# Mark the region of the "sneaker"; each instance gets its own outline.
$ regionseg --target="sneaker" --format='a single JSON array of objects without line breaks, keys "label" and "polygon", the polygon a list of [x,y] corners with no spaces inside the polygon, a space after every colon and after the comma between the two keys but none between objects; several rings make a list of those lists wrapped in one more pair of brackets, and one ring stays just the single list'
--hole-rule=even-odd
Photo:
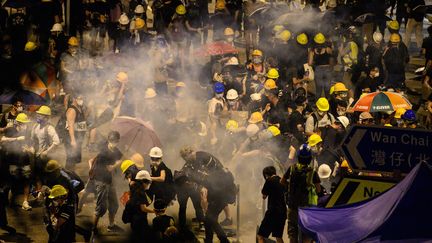
[{"label": "sneaker", "polygon": [[124,230],[122,228],[115,224],[111,225],[110,224],[107,228],[107,232],[124,232]]},{"label": "sneaker", "polygon": [[225,220],[224,220],[219,224],[222,226],[229,226],[233,224],[232,219],[225,218]]},{"label": "sneaker", "polygon": [[22,205],[22,209],[28,211],[32,209],[33,208],[29,205],[28,201],[24,201]]},{"label": "sneaker", "polygon": [[16,229],[8,225],[4,225],[6,226],[1,226],[0,228],[3,230],[7,231],[8,233],[12,235],[16,234]]}]

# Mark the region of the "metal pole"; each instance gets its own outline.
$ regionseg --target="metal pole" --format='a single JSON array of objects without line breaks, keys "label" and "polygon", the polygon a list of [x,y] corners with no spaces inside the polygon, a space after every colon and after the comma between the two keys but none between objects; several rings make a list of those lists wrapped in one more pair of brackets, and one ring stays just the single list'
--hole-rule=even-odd
[{"label": "metal pole", "polygon": [[239,243],[240,241],[240,186],[238,183],[237,188],[237,216],[236,237],[236,242]]},{"label": "metal pole", "polygon": [[69,36],[70,32],[70,1],[72,0],[66,0],[65,12],[66,18],[65,27],[66,25],[66,32]]}]

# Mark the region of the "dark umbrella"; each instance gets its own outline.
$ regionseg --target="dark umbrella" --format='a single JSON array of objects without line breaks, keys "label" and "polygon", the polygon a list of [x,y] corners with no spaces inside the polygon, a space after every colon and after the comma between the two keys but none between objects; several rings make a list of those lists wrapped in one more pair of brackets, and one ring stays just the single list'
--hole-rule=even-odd
[{"label": "dark umbrella", "polygon": [[114,119],[111,124],[111,129],[120,133],[120,137],[119,146],[125,154],[131,150],[138,153],[143,154],[148,154],[149,150],[153,147],[162,147],[161,143],[158,137],[155,132],[150,125],[140,119],[135,118],[126,116],[119,116]]},{"label": "dark umbrella", "polygon": [[4,3],[3,7],[15,8],[16,9],[20,8],[29,7],[31,6],[31,3],[29,1],[25,0],[8,0]]},{"label": "dark umbrella", "polygon": [[47,104],[47,103],[46,99],[39,95],[33,92],[32,92],[24,90],[22,91],[16,91],[12,92],[4,93],[0,95],[0,104],[12,104],[15,96],[22,98],[25,105],[43,105]]}]

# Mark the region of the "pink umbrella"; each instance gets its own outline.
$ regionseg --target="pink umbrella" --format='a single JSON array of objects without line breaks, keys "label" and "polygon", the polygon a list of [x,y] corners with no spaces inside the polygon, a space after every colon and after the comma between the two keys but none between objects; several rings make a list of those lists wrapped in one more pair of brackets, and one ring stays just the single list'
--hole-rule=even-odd
[{"label": "pink umbrella", "polygon": [[111,129],[120,133],[120,137],[119,146],[125,154],[131,150],[138,153],[143,154],[148,154],[149,150],[153,147],[162,147],[161,143],[158,137],[155,132],[148,123],[136,118],[125,116],[119,116],[114,119],[111,124]]}]

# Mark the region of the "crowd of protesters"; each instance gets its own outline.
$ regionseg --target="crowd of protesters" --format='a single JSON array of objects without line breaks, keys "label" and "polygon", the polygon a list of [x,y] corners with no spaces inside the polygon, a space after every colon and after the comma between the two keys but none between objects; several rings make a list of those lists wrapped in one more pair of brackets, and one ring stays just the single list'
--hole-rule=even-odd
[{"label": "crowd of protesters", "polygon": [[[199,226],[205,229],[205,242],[213,242],[213,232],[223,242],[229,242],[224,227],[233,224],[229,205],[235,203],[237,190],[234,181],[259,186],[264,175],[263,198],[268,198],[268,207],[258,231],[258,241],[263,242],[271,233],[280,243],[287,218],[289,242],[297,242],[299,235],[297,224],[299,207],[317,205],[332,192],[340,178],[351,171],[339,147],[352,124],[432,129],[432,27],[426,28],[430,36],[423,39],[423,21],[427,15],[418,7],[426,4],[422,0],[368,1],[305,1],[303,10],[293,2],[271,3],[269,13],[281,6],[310,20],[315,15],[323,16],[314,27],[311,20],[272,24],[265,12],[251,16],[247,10],[260,3],[216,0],[214,13],[209,14],[207,1],[155,0],[150,7],[146,1],[71,1],[66,32],[63,1],[46,0],[24,6],[4,5],[0,13],[0,68],[3,75],[1,92],[18,93],[4,107],[0,123],[1,140],[0,185],[0,227],[13,235],[16,231],[7,221],[6,206],[16,207],[16,195],[23,193],[22,210],[31,210],[38,202],[46,208],[44,219],[50,242],[75,242],[75,233],[82,234],[86,240],[101,233],[98,223],[108,210],[109,223],[107,232],[124,232],[114,221],[120,207],[113,172],[120,169],[127,180],[129,192],[124,195],[123,223],[130,223],[133,242],[185,242],[187,237],[186,207],[188,198],[192,200]],[[155,146],[145,154],[125,155],[119,146],[121,135],[116,131],[105,132],[101,127],[119,116],[127,116],[148,121],[159,136],[164,148],[174,149],[185,162],[179,171],[172,171],[173,161],[165,161],[164,150]],[[411,109],[398,109],[387,112],[356,112],[352,107],[363,95],[376,91],[393,91],[405,96],[418,96]],[[42,67],[54,73],[56,90],[47,104],[32,109],[20,83],[23,74],[32,75]],[[405,75],[410,59],[418,56],[425,57],[425,67],[421,74],[422,89],[420,93],[407,86]],[[85,230],[75,225],[75,216],[82,211],[83,204],[89,193],[94,193],[96,206],[91,230]],[[212,42],[243,50],[240,39],[245,39],[246,60],[237,52],[211,54],[209,58],[196,55]],[[76,165],[84,161],[83,148],[96,155],[89,159],[88,178],[86,183],[76,174]],[[166,210],[176,199],[180,205],[178,217],[167,216]],[[60,145],[64,145],[65,161],[56,161],[52,151],[63,151]],[[177,142],[185,137],[194,146],[179,148]],[[147,171],[138,162],[145,156],[151,158]],[[386,17],[386,13],[396,8],[396,20]],[[417,47],[409,45],[414,29]],[[219,223],[218,216],[223,210],[226,219]],[[148,222],[148,214],[156,214],[153,223]],[[212,152],[197,151],[196,146]],[[399,32],[404,23],[405,33]],[[364,17],[371,13],[373,18]]]}]

